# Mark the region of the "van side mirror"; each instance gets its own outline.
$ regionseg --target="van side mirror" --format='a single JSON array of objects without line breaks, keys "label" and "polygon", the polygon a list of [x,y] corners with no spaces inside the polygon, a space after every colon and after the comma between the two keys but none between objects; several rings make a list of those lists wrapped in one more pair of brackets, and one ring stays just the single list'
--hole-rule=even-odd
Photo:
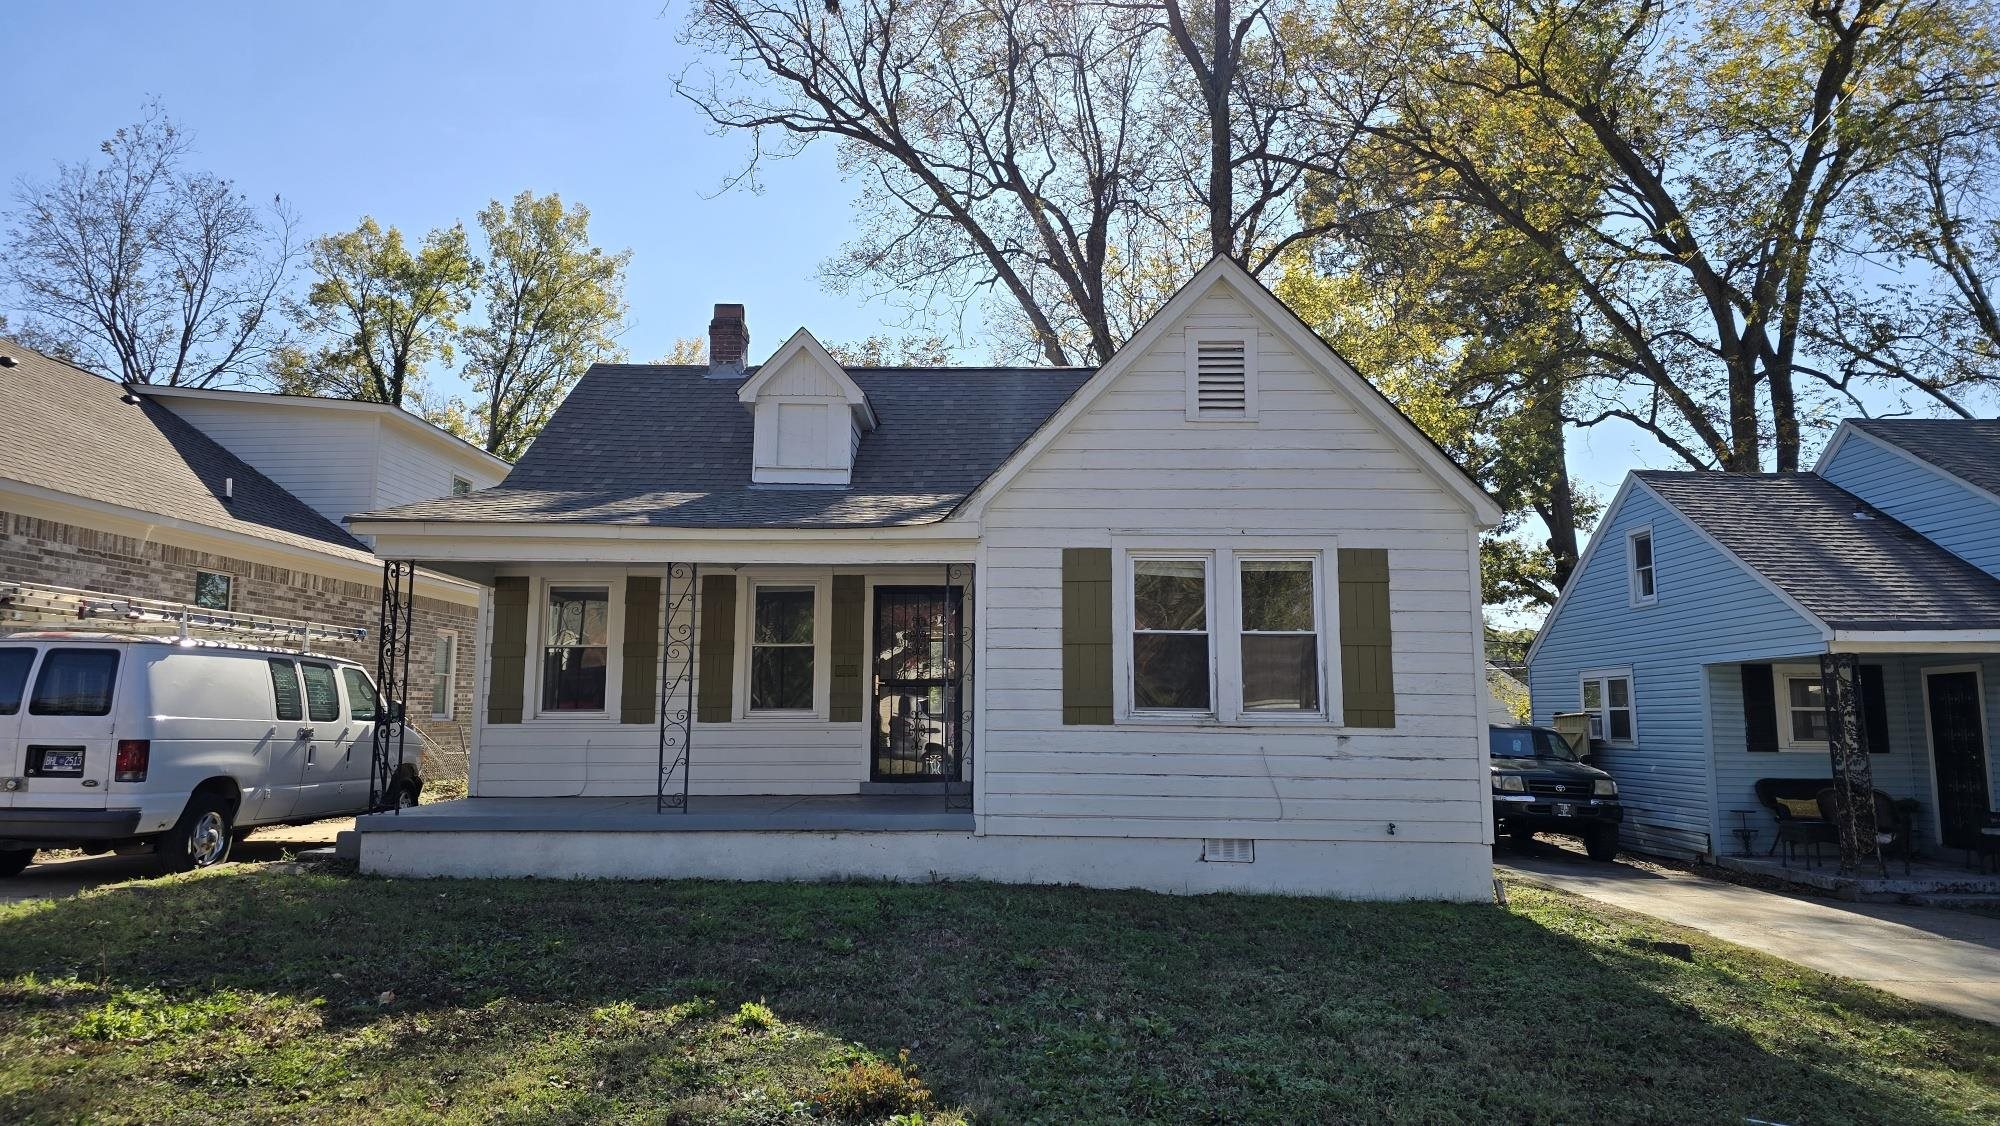
[{"label": "van side mirror", "polygon": [[405,719],[406,709],[402,702],[384,701],[380,708],[383,718],[383,722],[393,725],[402,723]]}]

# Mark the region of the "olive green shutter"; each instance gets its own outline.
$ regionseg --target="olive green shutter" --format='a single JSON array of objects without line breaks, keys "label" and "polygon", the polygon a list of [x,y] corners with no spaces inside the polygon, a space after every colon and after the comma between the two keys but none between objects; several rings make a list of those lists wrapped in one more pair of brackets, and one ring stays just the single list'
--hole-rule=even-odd
[{"label": "olive green shutter", "polygon": [[1062,688],[1063,724],[1068,725],[1099,725],[1112,723],[1112,594],[1110,549],[1081,548],[1062,551]]},{"label": "olive green shutter", "polygon": [[1389,728],[1395,727],[1395,704],[1390,616],[1388,552],[1383,549],[1339,549],[1337,554],[1340,651],[1344,721],[1347,726]]},{"label": "olive green shutter", "polygon": [[655,720],[655,705],[661,588],[660,578],[652,576],[632,576],[627,578],[625,592],[624,639],[622,656],[621,724],[652,724]]},{"label": "olive green shutter", "polygon": [[493,611],[487,722],[491,724],[520,724],[523,718],[525,666],[527,651],[529,579],[522,577],[496,578],[492,599]]},{"label": "olive green shutter", "polygon": [[863,666],[864,660],[864,621],[866,594],[865,577],[857,575],[835,575],[832,582],[830,658],[831,670],[829,714],[832,722],[854,723],[862,721],[865,707]]},{"label": "olive green shutter", "polygon": [[697,720],[706,723],[730,722],[732,715],[735,617],[737,578],[732,574],[704,576],[700,590],[701,606],[698,644],[699,650]]}]

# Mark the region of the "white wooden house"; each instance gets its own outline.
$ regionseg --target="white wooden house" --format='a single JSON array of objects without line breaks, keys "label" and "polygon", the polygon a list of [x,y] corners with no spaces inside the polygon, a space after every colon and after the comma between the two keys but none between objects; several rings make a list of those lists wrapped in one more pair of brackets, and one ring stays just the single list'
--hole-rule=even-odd
[{"label": "white wooden house", "polygon": [[741,306],[718,306],[709,366],[599,365],[582,380],[534,446],[500,487],[352,517],[383,554],[478,581],[486,589],[471,797],[362,821],[362,866],[379,873],[640,876],[975,878],[1150,888],[1474,899],[1491,894],[1478,540],[1501,513],[1467,476],[1268,292],[1231,262],[1205,268],[1109,362],[1097,369],[843,368],[803,329],[751,370]]}]

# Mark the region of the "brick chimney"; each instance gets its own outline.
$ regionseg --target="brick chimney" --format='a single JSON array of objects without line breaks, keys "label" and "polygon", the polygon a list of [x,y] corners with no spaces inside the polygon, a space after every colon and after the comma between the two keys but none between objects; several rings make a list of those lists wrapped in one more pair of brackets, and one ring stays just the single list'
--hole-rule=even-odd
[{"label": "brick chimney", "polygon": [[739,377],[745,373],[749,341],[745,310],[743,304],[719,303],[714,306],[714,314],[709,326],[709,358],[712,377],[725,378]]}]

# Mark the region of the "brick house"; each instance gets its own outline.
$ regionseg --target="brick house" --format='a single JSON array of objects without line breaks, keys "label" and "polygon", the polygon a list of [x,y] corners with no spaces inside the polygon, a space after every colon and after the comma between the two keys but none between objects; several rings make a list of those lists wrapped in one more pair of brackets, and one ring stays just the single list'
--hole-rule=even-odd
[{"label": "brick house", "polygon": [[[0,583],[29,583],[367,629],[367,641],[324,647],[374,666],[382,578],[380,559],[341,523],[348,512],[490,486],[505,477],[507,464],[395,407],[239,392],[122,385],[0,338]],[[448,753],[468,743],[474,678],[459,673],[460,654],[474,651],[478,588],[447,576],[424,573],[416,580],[408,712],[419,729]],[[0,633],[49,626],[48,619],[0,612]]]}]

